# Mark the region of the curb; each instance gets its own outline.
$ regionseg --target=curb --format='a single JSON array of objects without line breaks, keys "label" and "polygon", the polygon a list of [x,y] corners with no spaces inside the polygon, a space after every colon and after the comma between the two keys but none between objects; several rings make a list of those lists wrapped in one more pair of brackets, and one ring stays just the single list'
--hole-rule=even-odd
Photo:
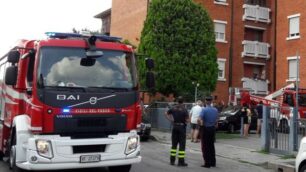
[{"label": "curb", "polygon": [[[289,163],[290,162],[292,162],[292,160],[290,161],[283,160],[282,162],[275,162],[277,161],[271,162],[266,162],[262,164],[259,164],[249,163],[255,165],[255,166],[259,166],[263,167],[267,169],[271,169],[277,172],[295,172],[295,166]],[[156,141],[160,143],[167,144],[172,144],[168,142],[167,141],[162,139],[157,136],[151,135],[150,139]],[[227,145],[233,147],[250,151],[255,151],[252,149],[241,147],[231,145]],[[219,154],[217,154],[215,155],[224,158],[235,160],[237,160],[230,157]],[[201,151],[200,149],[196,149],[188,146],[190,150],[197,151]],[[220,144],[222,144],[221,142]]]},{"label": "curb", "polygon": [[295,172],[295,169],[294,165],[292,165],[287,162],[288,163],[284,162],[280,162],[282,163],[276,162],[268,162],[268,168],[275,170],[277,172]]}]

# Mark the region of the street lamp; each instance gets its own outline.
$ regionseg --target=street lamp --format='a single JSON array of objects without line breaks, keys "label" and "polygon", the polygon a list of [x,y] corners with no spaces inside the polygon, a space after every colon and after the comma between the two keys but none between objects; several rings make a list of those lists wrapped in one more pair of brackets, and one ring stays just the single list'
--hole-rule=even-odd
[{"label": "street lamp", "polygon": [[200,85],[200,83],[196,82],[193,81],[192,84],[195,85],[195,97],[194,95],[195,99],[195,103],[197,100],[197,89]]}]

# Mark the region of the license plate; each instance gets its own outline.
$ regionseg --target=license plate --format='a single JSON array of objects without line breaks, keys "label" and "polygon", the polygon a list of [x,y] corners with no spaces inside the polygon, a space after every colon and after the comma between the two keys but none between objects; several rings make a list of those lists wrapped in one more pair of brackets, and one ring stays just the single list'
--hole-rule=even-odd
[{"label": "license plate", "polygon": [[82,155],[84,156],[80,156],[80,163],[85,163],[96,162],[100,161],[101,157],[100,155]]}]

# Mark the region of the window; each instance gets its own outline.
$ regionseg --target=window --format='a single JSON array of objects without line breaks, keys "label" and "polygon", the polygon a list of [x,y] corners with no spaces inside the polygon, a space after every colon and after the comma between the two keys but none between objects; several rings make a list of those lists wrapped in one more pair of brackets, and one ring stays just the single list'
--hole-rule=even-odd
[{"label": "window", "polygon": [[288,80],[286,81],[295,81],[297,77],[297,57],[289,57],[287,58],[288,62]]},{"label": "window", "polygon": [[300,24],[300,14],[295,15],[289,16],[288,15],[289,23],[289,31],[288,35],[289,34],[287,39],[294,39],[299,38],[300,34],[300,28],[299,30]]},{"label": "window", "polygon": [[227,6],[228,5],[227,0],[214,0],[214,3],[220,5],[226,5]]},{"label": "window", "polygon": [[266,0],[245,0],[245,4],[256,5],[262,6],[266,6]]},{"label": "window", "polygon": [[226,59],[218,58],[218,80],[225,80],[225,65]]},{"label": "window", "polygon": [[227,22],[221,21],[216,21],[215,19],[214,23],[215,21],[214,27],[215,25],[215,32],[216,42],[225,42],[226,44],[225,35],[225,29]]}]

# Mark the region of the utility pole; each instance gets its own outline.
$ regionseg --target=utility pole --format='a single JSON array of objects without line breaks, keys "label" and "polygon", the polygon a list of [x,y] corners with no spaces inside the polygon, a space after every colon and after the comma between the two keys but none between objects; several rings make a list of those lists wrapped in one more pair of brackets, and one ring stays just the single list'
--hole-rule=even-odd
[{"label": "utility pole", "polygon": [[192,82],[193,85],[195,85],[195,96],[194,94],[195,101],[194,102],[198,101],[197,100],[197,89],[200,85],[200,84],[196,82]]}]

